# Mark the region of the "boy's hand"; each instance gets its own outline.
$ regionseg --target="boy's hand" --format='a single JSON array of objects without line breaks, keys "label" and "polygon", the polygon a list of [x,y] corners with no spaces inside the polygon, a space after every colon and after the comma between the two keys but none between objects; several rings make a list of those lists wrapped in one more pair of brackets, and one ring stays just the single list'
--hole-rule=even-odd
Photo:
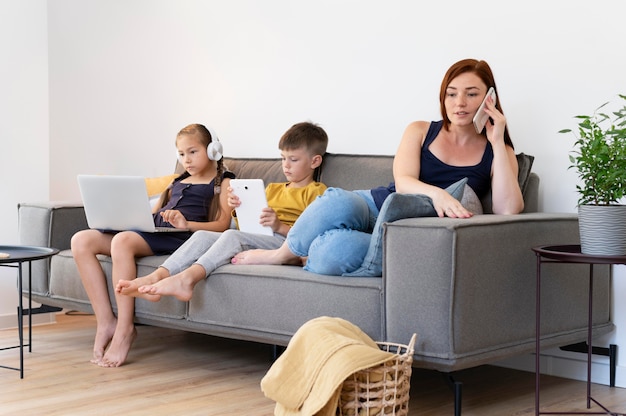
[{"label": "boy's hand", "polygon": [[233,193],[233,188],[229,186],[227,189],[228,195],[227,202],[228,206],[232,209],[235,209],[240,206],[241,203],[239,197]]},{"label": "boy's hand", "polygon": [[274,210],[269,207],[267,207],[262,210],[259,223],[264,226],[270,226],[273,232],[278,232],[283,224],[278,218]]}]

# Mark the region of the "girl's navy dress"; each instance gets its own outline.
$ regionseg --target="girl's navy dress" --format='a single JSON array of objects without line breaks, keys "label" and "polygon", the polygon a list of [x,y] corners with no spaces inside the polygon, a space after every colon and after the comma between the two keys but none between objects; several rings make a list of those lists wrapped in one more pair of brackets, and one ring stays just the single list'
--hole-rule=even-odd
[{"label": "girl's navy dress", "polygon": [[[162,219],[160,213],[166,210],[175,209],[180,211],[188,221],[201,222],[207,222],[209,208],[214,195],[214,180],[207,184],[193,184],[181,183],[181,180],[189,176],[184,174],[175,179],[171,189],[171,196],[167,204],[153,215],[155,225],[161,227],[174,227]],[[176,232],[154,233],[138,232],[148,244],[155,255],[160,255],[171,254],[178,248],[191,236],[192,232],[188,231],[186,232]],[[236,176],[230,172],[224,172],[223,177],[232,179]]]}]

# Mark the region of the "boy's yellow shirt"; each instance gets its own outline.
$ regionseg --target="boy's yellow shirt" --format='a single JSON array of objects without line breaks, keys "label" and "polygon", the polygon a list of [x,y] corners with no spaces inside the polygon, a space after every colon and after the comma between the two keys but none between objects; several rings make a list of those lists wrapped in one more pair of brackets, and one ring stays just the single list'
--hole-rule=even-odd
[{"label": "boy's yellow shirt", "polygon": [[286,186],[290,183],[286,182],[284,183],[272,183],[268,184],[265,190],[268,204],[276,213],[279,220],[287,225],[292,226],[307,206],[326,191],[327,186],[319,182],[313,182],[304,187],[298,188],[293,188]]}]

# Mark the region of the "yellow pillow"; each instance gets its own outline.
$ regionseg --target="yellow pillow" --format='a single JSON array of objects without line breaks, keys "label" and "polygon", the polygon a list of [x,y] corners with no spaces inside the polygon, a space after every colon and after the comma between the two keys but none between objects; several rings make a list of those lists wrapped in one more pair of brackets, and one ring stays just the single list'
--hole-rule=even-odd
[{"label": "yellow pillow", "polygon": [[163,193],[166,189],[179,174],[172,174],[159,177],[149,178],[145,178],[146,186],[149,197],[157,196]]}]

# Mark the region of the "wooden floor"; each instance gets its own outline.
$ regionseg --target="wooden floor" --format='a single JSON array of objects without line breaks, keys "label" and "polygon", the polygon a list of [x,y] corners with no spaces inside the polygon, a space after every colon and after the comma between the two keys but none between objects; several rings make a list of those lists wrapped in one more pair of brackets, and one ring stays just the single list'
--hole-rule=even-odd
[{"label": "wooden floor", "polygon": [[[259,387],[260,380],[271,365],[271,348],[266,345],[223,339],[173,330],[144,326],[137,327],[139,334],[126,365],[115,369],[103,369],[89,363],[95,326],[93,316],[60,314],[57,318],[58,324],[34,326],[33,352],[25,354],[25,379],[19,379],[19,372],[0,368],[0,415],[11,415],[143,415],[273,415],[274,403],[265,397]],[[463,416],[503,416],[534,415],[534,374],[491,366],[483,366],[455,373],[456,380],[463,383]],[[453,396],[442,375],[435,372],[414,369],[411,387],[410,415],[454,415]],[[585,383],[545,376],[542,380],[542,411],[585,411]],[[593,396],[613,411],[626,413],[626,390],[593,384]],[[19,350],[0,351],[0,365],[19,366]],[[13,345],[17,342],[17,330],[0,330],[0,348]]]}]

